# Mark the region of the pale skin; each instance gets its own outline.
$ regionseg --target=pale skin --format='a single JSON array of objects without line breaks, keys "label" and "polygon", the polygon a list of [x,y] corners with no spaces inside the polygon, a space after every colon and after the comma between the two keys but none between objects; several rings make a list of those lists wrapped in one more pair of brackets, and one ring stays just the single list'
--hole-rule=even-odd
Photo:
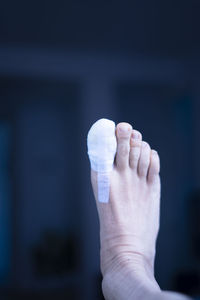
[{"label": "pale skin", "polygon": [[154,299],[179,300],[190,299],[185,296],[170,292],[161,291],[159,286],[154,277],[154,265],[156,241],[159,229],[160,199],[160,163],[158,153],[150,148],[149,144],[143,141],[141,133],[133,129],[131,125],[127,123],[119,123],[116,128],[117,146],[117,151],[113,170],[110,177],[110,197],[108,203],[99,203],[97,193],[97,173],[91,170],[91,179],[99,217],[100,223],[101,263],[101,270],[103,277],[102,288],[104,296],[106,300],[149,300]]}]

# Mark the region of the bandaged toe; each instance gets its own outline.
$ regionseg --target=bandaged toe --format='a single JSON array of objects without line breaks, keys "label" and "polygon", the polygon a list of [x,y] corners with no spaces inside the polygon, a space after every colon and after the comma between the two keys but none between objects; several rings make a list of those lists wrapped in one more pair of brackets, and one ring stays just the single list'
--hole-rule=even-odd
[{"label": "bandaged toe", "polygon": [[108,203],[109,199],[110,179],[110,174],[113,168],[113,165],[116,152],[117,145],[115,133],[115,124],[113,121],[106,119],[100,119],[92,125],[88,133],[87,141],[88,151],[91,167],[93,170],[97,172],[98,194],[98,202]]}]

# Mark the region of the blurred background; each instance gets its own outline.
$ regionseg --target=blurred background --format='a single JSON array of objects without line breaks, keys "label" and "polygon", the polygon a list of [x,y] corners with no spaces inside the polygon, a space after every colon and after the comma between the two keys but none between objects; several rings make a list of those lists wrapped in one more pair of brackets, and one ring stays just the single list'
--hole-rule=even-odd
[{"label": "blurred background", "polygon": [[81,299],[94,300],[103,299],[101,292],[101,277],[99,265],[99,237],[98,220],[89,179],[89,164],[87,156],[86,141],[87,132],[94,121],[103,117],[111,119],[116,122],[127,121],[143,133],[143,138],[160,153],[162,185],[161,226],[158,241],[155,274],[161,288],[182,292],[192,296],[200,294],[200,88],[200,41],[199,37],[200,19],[200,4],[198,0],[138,1],[83,1],[79,0],[51,1],[7,1],[0,2],[0,293],[1,299]]}]

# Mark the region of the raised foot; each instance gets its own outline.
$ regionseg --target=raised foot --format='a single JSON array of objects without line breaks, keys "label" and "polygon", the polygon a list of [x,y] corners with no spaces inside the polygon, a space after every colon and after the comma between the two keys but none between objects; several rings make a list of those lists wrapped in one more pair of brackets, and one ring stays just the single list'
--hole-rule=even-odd
[{"label": "raised foot", "polygon": [[[159,157],[157,152],[151,149],[148,143],[142,141],[142,136],[140,132],[133,130],[131,125],[127,123],[119,123],[116,128],[117,146],[117,150],[114,167],[110,179],[110,194],[109,203],[100,203],[97,198],[97,173],[91,170],[91,177],[93,189],[96,200],[100,223],[101,257],[101,268],[104,279],[103,282],[103,288],[104,294],[107,299],[113,299],[112,292],[117,289],[122,292],[125,298],[119,297],[115,299],[128,299],[127,295],[133,293],[133,289],[138,288],[143,285],[148,285],[148,289],[160,290],[154,278],[154,268],[155,248],[156,240],[159,228],[160,185],[159,171],[160,169]],[[129,278],[130,282],[126,279]],[[135,288],[133,282],[135,282]]]}]

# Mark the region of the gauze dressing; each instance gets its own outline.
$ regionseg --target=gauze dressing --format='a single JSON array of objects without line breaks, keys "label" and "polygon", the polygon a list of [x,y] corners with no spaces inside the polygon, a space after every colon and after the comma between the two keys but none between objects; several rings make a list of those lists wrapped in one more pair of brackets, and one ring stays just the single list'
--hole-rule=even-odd
[{"label": "gauze dressing", "polygon": [[109,199],[110,179],[110,174],[112,170],[117,147],[115,132],[115,124],[113,121],[106,119],[100,119],[92,125],[88,133],[87,139],[88,153],[90,161],[91,167],[93,170],[97,172],[98,190],[98,201],[104,203],[108,203]]}]

